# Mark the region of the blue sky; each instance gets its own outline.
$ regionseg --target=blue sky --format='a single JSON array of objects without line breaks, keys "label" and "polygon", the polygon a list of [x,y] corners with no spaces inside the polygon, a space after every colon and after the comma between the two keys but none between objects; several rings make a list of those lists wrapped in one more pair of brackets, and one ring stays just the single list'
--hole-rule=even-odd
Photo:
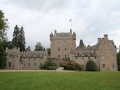
[{"label": "blue sky", "polygon": [[49,48],[50,46],[50,41],[49,36],[52,31],[53,33],[55,29],[59,32],[69,32],[71,27],[71,22],[69,22],[70,18],[72,18],[72,31],[76,32],[76,45],[78,46],[80,39],[84,39],[83,40],[86,46],[89,45],[93,45],[97,43],[97,38],[103,38],[105,33],[106,34],[107,34],[109,39],[114,41],[115,45],[118,47],[120,44],[120,39],[119,41],[120,35],[120,0],[0,0],[0,10],[1,10],[5,13],[5,17],[8,18],[10,28],[8,29],[7,34],[8,40],[11,41],[15,25],[18,25],[19,27],[23,26],[24,27],[26,42],[26,47],[30,46],[33,51],[37,42],[41,42],[44,47]]}]

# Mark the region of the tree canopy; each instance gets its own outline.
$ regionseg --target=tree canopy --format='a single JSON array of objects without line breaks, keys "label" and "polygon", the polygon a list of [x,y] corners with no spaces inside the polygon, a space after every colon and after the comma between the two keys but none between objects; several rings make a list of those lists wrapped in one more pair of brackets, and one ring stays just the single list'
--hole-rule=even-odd
[{"label": "tree canopy", "polygon": [[3,11],[2,13],[2,10],[0,10],[0,39],[5,40],[3,41],[7,41],[7,35],[6,37],[7,33],[6,32],[7,28],[9,28],[8,24],[8,20],[9,19],[5,18]]},{"label": "tree canopy", "polygon": [[45,51],[45,49],[40,42],[37,42],[35,46],[35,50],[33,51]]},{"label": "tree canopy", "polygon": [[20,28],[16,25],[14,29],[12,42],[13,44],[13,46],[20,47],[20,51],[25,51],[25,45],[26,41],[25,43],[25,37],[24,28],[22,27]]},{"label": "tree canopy", "polygon": [[6,53],[4,49],[4,45],[5,43],[4,42],[0,42],[0,69],[6,68],[5,67],[7,58],[6,57]]},{"label": "tree canopy", "polygon": [[88,61],[86,65],[86,71],[97,71],[98,70],[97,67],[96,63],[92,60],[91,59],[89,60]]}]

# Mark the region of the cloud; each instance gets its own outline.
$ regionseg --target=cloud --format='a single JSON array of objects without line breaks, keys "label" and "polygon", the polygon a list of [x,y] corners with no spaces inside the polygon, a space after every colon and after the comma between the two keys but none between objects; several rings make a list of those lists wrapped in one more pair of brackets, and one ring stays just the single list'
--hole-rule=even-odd
[{"label": "cloud", "polygon": [[7,17],[9,21],[10,30],[9,28],[8,33],[9,40],[12,40],[12,35],[14,28],[16,24],[20,27],[23,26],[25,31],[26,41],[26,46],[30,46],[34,51],[35,44],[40,41],[46,48],[50,47],[50,45],[49,36],[52,31],[53,33],[55,28],[58,32],[69,32],[70,28],[71,28],[71,24],[69,21],[70,18],[72,18],[72,28],[74,32],[76,32],[77,37],[76,44],[78,46],[80,39],[84,39],[83,40],[86,45],[90,44],[92,45],[96,43],[97,43],[97,38],[102,36],[103,38],[104,34],[108,34],[109,37],[115,41],[115,44],[119,45],[118,39],[119,37],[118,33],[115,33],[115,31],[118,32],[120,31],[120,24],[119,26],[120,20],[120,0],[71,0],[19,0],[21,1],[13,0],[2,0],[2,6],[0,6],[5,14],[5,17]]}]

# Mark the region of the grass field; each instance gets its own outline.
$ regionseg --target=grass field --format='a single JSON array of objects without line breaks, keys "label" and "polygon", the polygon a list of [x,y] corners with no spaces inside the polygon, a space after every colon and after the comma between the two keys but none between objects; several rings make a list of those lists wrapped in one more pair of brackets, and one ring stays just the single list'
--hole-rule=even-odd
[{"label": "grass field", "polygon": [[0,90],[120,90],[120,72],[0,72]]}]

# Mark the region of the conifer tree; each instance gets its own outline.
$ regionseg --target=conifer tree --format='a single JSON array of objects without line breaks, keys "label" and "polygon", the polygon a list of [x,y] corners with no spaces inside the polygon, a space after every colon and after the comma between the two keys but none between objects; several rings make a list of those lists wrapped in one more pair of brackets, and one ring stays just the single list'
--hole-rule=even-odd
[{"label": "conifer tree", "polygon": [[16,25],[14,29],[12,43],[13,41],[13,46],[20,47],[20,51],[25,51],[25,42],[26,44],[25,40],[24,29],[23,27],[20,28]]},{"label": "conifer tree", "polygon": [[20,47],[20,51],[25,51],[25,38],[24,31],[23,27],[21,27],[19,33],[19,38],[18,43],[19,45],[18,46]]}]

